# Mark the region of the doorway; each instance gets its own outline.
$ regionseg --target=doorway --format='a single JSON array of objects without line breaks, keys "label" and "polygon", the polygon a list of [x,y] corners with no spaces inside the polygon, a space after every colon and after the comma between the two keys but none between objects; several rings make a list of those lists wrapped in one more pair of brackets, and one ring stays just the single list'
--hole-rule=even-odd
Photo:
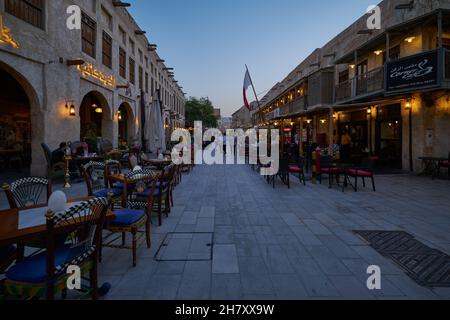
[{"label": "doorway", "polygon": [[31,108],[30,101],[27,94],[21,84],[8,72],[0,68],[0,111],[1,115],[0,120],[0,172],[5,173],[11,170],[16,171],[25,171],[29,172],[31,164],[32,134]]},{"label": "doorway", "polygon": [[376,124],[376,151],[379,157],[379,165],[387,168],[398,169],[402,169],[402,126],[401,107],[400,103],[395,105],[387,106],[378,108],[378,114]]}]

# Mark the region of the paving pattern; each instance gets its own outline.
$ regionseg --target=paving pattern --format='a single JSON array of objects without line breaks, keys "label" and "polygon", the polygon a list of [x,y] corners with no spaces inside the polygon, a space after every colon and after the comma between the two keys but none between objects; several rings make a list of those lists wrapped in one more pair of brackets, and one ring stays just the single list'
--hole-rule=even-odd
[{"label": "paving pattern", "polygon": [[[266,184],[263,178],[246,166],[197,166],[191,174],[184,177],[182,183],[175,191],[175,205],[169,218],[165,219],[162,227],[152,227],[152,249],[139,248],[137,267],[132,268],[131,251],[105,249],[103,262],[100,268],[100,280],[113,284],[108,299],[289,299],[450,299],[450,288],[431,289],[419,286],[391,261],[378,253],[351,231],[356,230],[406,231],[428,246],[450,254],[450,198],[448,194],[450,181],[416,177],[408,175],[376,176],[378,192],[374,193],[368,188],[356,193],[349,188],[344,194],[338,188],[330,190],[326,181],[323,186],[307,183],[306,188],[293,177],[290,189],[278,182],[276,189]],[[382,290],[371,291],[367,289],[367,267],[378,264],[382,272]],[[68,193],[72,196],[84,196],[86,191],[82,184],[73,187]],[[164,241],[169,241],[164,252],[159,251],[159,262],[155,258]],[[210,240],[208,234],[212,234],[212,248],[206,248]]]}]

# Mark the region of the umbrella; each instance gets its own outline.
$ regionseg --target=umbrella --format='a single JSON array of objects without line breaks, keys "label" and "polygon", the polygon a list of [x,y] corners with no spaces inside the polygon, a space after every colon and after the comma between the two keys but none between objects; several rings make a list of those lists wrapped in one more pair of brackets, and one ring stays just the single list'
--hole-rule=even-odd
[{"label": "umbrella", "polygon": [[149,111],[147,108],[147,114],[146,116],[148,120],[147,125],[145,129],[148,150],[153,153],[156,153],[158,150],[165,151],[166,147],[165,140],[166,140],[164,127],[162,117],[160,103],[158,99],[155,98]]}]

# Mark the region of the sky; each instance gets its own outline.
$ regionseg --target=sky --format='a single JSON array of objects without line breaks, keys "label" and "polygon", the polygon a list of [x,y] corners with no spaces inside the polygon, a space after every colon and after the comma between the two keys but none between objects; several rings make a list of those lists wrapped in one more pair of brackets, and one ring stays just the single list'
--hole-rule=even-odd
[{"label": "sky", "polygon": [[[379,0],[346,0],[342,1],[330,0],[128,0],[132,5],[129,10],[141,28],[146,31],[149,42],[158,44],[158,53],[166,62],[166,66],[174,68],[175,77],[189,97],[208,97],[217,108],[221,108],[223,116],[230,116],[243,105],[242,90],[246,64],[248,65],[259,99],[275,84],[281,80],[315,49],[322,46],[364,14],[370,5],[377,4]],[[252,101],[254,96],[250,89],[247,94]]]}]

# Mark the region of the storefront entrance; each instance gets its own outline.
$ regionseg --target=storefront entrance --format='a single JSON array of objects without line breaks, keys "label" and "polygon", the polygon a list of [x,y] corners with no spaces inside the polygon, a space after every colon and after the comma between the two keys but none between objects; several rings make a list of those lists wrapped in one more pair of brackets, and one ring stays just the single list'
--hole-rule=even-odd
[{"label": "storefront entrance", "polygon": [[21,85],[11,74],[0,68],[0,166],[0,172],[4,173],[10,170],[18,171],[29,170],[31,163],[31,145],[32,139],[31,108],[29,99],[24,89]]},{"label": "storefront entrance", "polygon": [[83,98],[80,109],[80,141],[86,142],[89,147],[89,152],[98,152],[98,138],[108,139],[111,135],[108,131],[112,129],[112,121],[110,118],[110,110],[104,97],[100,93],[94,92],[90,92]]},{"label": "storefront entrance", "polygon": [[376,124],[376,152],[379,157],[379,165],[384,167],[396,169],[402,169],[402,129],[401,106],[400,104],[399,104],[378,108],[378,112]]},{"label": "storefront entrance", "polygon": [[119,108],[118,113],[118,122],[119,146],[127,146],[133,139],[135,135],[134,129],[135,127],[135,123],[133,113],[131,106],[127,103],[122,103]]}]

